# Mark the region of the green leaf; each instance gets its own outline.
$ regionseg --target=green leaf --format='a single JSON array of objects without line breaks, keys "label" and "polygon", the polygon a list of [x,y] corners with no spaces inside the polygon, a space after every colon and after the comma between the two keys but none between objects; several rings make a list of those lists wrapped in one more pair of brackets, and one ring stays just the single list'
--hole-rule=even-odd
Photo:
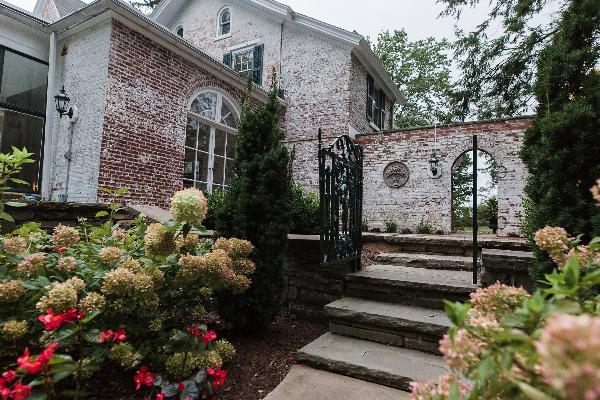
[{"label": "green leaf", "polygon": [[85,316],[81,321],[82,324],[86,324],[88,323],[97,317],[100,313],[99,311],[93,311]]},{"label": "green leaf", "polygon": [[556,400],[550,396],[538,389],[526,383],[522,382],[515,382],[520,389],[529,399],[534,400]]},{"label": "green leaf", "polygon": [[110,214],[106,211],[100,211],[96,213],[95,216],[97,218],[108,216]]},{"label": "green leaf", "polygon": [[11,207],[16,207],[16,208],[20,207],[24,207],[28,205],[27,203],[14,201],[9,201],[4,204]]},{"label": "green leaf", "polygon": [[71,337],[76,333],[76,331],[75,327],[71,326],[67,326],[67,327],[61,329],[56,336],[54,340],[58,342],[62,342]]},{"label": "green leaf", "polygon": [[115,193],[117,197],[118,196],[121,196],[128,192],[129,190],[129,188],[127,187],[121,187],[117,189]]},{"label": "green leaf", "polygon": [[11,181],[15,183],[29,186],[29,182],[25,181],[21,179],[11,177],[10,180]]},{"label": "green leaf", "polygon": [[5,212],[0,212],[0,219],[8,221],[14,222],[14,218],[9,214]]}]

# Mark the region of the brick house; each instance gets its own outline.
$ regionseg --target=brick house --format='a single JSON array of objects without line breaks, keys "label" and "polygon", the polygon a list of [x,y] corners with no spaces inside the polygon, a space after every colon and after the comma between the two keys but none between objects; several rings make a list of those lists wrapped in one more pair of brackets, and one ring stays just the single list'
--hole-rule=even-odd
[{"label": "brick house", "polygon": [[[149,17],[120,0],[97,0],[87,5],[79,0],[38,0],[33,14],[0,1],[0,78],[0,120],[2,152],[14,145],[31,149],[38,162],[25,170],[22,177],[32,184],[29,190],[55,201],[94,202],[104,199],[100,187],[130,187],[128,202],[166,206],[172,193],[185,186],[196,186],[209,192],[227,185],[231,174],[232,142],[247,74],[256,82],[251,96],[256,104],[265,101],[273,69],[277,72],[281,85],[280,95],[285,114],[282,122],[290,146],[296,146],[295,179],[307,187],[316,187],[316,130],[322,126],[327,137],[372,132],[391,128],[393,106],[402,96],[362,37],[296,13],[288,7],[270,0],[245,0],[227,4],[214,0],[188,2],[164,0]],[[74,119],[58,115],[53,99],[63,87],[75,112]]]}]

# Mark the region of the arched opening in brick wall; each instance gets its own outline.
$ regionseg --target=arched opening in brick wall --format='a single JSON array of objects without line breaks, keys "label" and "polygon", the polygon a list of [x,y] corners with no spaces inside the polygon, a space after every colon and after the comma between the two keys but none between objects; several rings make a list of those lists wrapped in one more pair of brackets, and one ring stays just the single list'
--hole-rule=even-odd
[{"label": "arched opening in brick wall", "polygon": [[[473,150],[471,149],[460,154],[453,162],[451,173],[451,206],[452,232],[467,232],[472,231],[473,218]],[[477,205],[479,228],[479,233],[497,233],[498,227],[498,164],[488,152],[478,149],[477,154],[477,184],[478,188]]]}]

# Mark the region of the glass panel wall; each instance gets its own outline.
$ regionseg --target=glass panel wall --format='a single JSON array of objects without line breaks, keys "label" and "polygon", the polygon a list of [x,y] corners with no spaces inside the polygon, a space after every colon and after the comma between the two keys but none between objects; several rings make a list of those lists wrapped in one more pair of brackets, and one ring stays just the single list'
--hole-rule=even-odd
[{"label": "glass panel wall", "polygon": [[25,165],[19,178],[29,182],[30,186],[19,185],[13,189],[37,193],[40,189],[41,175],[41,168],[43,156],[43,145],[48,67],[46,63],[34,59],[30,57],[0,46],[0,152],[11,152],[12,147],[25,148],[32,153],[36,163]]}]

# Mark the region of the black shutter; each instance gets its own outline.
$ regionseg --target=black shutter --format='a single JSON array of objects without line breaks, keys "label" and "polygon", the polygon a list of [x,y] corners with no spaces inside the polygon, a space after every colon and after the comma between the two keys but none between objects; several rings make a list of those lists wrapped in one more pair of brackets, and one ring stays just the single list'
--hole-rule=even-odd
[{"label": "black shutter", "polygon": [[379,125],[380,129],[384,129],[385,125],[386,113],[385,109],[386,105],[386,96],[384,91],[380,90],[379,96],[380,104],[380,123]]},{"label": "black shutter", "polygon": [[253,82],[258,85],[262,85],[263,61],[264,45],[261,44],[254,47],[253,54],[253,60],[254,66],[253,64],[252,78]]},{"label": "black shutter", "polygon": [[228,66],[231,67],[232,67],[232,54],[231,52],[229,53],[224,54],[223,59],[223,63]]},{"label": "black shutter", "polygon": [[370,121],[373,117],[373,107],[374,81],[372,77],[368,75],[367,78],[367,103],[366,116]]}]

